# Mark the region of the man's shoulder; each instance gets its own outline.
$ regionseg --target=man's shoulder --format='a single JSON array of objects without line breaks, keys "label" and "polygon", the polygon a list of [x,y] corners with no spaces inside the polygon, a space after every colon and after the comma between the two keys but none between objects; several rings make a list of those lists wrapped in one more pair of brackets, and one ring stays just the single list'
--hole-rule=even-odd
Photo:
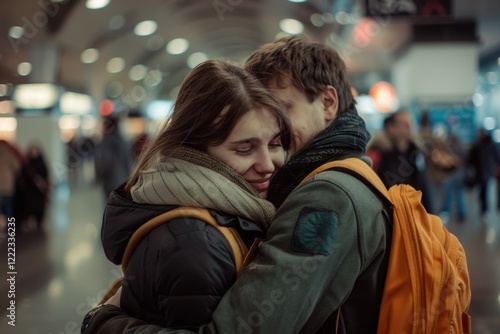
[{"label": "man's shoulder", "polygon": [[[306,191],[311,192],[311,201],[318,196],[325,196],[329,192],[335,193],[336,197],[343,193],[350,198],[354,204],[360,204],[373,201],[377,203],[380,202],[376,194],[358,178],[345,172],[334,170],[327,170],[317,174],[310,180],[303,184],[306,188],[299,186],[295,191]],[[324,184],[328,184],[328,186],[319,186],[319,183]],[[321,194],[315,195],[316,192]]]}]

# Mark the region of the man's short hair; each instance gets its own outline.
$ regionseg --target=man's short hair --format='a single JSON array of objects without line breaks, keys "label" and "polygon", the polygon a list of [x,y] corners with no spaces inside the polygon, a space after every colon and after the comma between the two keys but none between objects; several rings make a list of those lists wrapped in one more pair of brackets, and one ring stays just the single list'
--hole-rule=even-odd
[{"label": "man's short hair", "polygon": [[304,92],[311,102],[329,85],[336,89],[339,101],[339,112],[347,111],[354,107],[355,103],[348,78],[345,64],[336,51],[322,43],[314,42],[300,36],[288,36],[264,45],[252,54],[246,62],[245,69],[254,75],[267,87],[274,85],[285,88],[286,79],[290,79],[297,88]]}]

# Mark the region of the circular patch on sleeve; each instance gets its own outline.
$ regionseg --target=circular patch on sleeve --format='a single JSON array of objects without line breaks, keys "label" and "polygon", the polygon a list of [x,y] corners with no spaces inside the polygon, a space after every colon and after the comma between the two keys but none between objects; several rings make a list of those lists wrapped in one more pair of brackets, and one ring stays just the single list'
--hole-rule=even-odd
[{"label": "circular patch on sleeve", "polygon": [[337,227],[339,219],[338,214],[334,211],[309,207],[304,207],[301,211],[297,222],[295,228],[294,234],[292,238],[292,250],[299,252],[304,252],[314,254],[320,254],[327,255],[331,254],[337,238]]}]

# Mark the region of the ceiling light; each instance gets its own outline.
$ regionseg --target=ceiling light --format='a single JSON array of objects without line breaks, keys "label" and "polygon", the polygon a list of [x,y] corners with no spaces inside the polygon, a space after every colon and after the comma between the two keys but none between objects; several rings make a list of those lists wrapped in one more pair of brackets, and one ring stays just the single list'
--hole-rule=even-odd
[{"label": "ceiling light", "polygon": [[296,3],[302,3],[308,1],[306,0],[288,0],[289,2]]},{"label": "ceiling light", "polygon": [[59,97],[59,92],[56,86],[52,84],[42,83],[36,84],[23,84],[17,85],[14,91],[12,100],[15,101],[16,107],[22,109],[45,109],[53,107]]},{"label": "ceiling light", "polygon": [[304,28],[303,24],[299,21],[294,19],[288,19],[290,18],[286,19],[282,19],[279,24],[281,30],[287,33],[294,34],[300,34],[303,32]]},{"label": "ceiling light", "polygon": [[[493,140],[497,143],[500,143],[500,129],[496,129],[492,132],[492,136]],[[500,296],[499,298],[499,303],[500,301]]]},{"label": "ceiling light", "polygon": [[158,26],[158,25],[155,21],[151,20],[147,20],[141,22],[136,25],[134,29],[134,33],[138,36],[148,36],[153,34],[157,30]]},{"label": "ceiling light", "polygon": [[101,9],[105,7],[109,4],[110,0],[87,0],[86,3],[86,7],[89,9]]},{"label": "ceiling light", "polygon": [[81,55],[81,61],[86,64],[94,63],[98,59],[99,55],[99,51],[97,49],[93,48],[89,48],[89,49],[84,50]]},{"label": "ceiling light", "polygon": [[117,30],[123,27],[125,23],[125,18],[121,15],[114,15],[110,20],[108,24],[109,29],[116,30]]},{"label": "ceiling light", "polygon": [[144,81],[144,84],[149,87],[154,87],[160,84],[163,80],[162,72],[159,70],[151,70],[148,74]]},{"label": "ceiling light", "polygon": [[175,55],[176,54],[181,54],[185,52],[188,48],[189,46],[189,41],[183,38],[178,38],[169,42],[166,47],[166,51],[171,54]]},{"label": "ceiling light", "polygon": [[137,81],[141,80],[145,78],[147,74],[147,68],[145,65],[139,64],[138,65],[134,65],[134,66],[130,68],[128,75],[130,80],[133,81]]},{"label": "ceiling light", "polygon": [[125,62],[123,58],[120,57],[116,57],[109,60],[106,67],[108,72],[111,73],[117,73],[121,72],[124,68],[125,66]]},{"label": "ceiling light", "polygon": [[197,65],[207,60],[208,58],[206,54],[202,52],[195,52],[188,57],[187,62],[187,63],[190,68],[194,68]]},{"label": "ceiling light", "polygon": [[344,11],[340,11],[335,14],[335,18],[338,23],[342,25],[346,25],[352,22],[351,15],[348,13]]},{"label": "ceiling light", "polygon": [[473,104],[477,107],[482,105],[483,103],[483,95],[479,93],[474,93],[472,97]]},{"label": "ceiling light", "polygon": [[123,84],[121,82],[117,81],[112,81],[114,82],[109,83],[106,88],[106,93],[109,98],[117,98],[123,94],[124,88]]},{"label": "ceiling light", "polygon": [[144,87],[140,86],[134,86],[130,92],[130,95],[133,101],[138,103],[141,102],[146,99],[147,95],[147,93]]},{"label": "ceiling light", "polygon": [[61,112],[69,114],[86,114],[92,112],[92,100],[90,96],[85,94],[81,94],[73,92],[65,92],[61,95],[60,102],[60,108]]},{"label": "ceiling light", "polygon": [[318,13],[315,13],[311,15],[310,19],[312,24],[317,27],[321,27],[323,26],[325,22],[322,15]]},{"label": "ceiling light", "polygon": [[492,117],[485,117],[483,121],[483,126],[485,130],[490,131],[496,128],[496,119]]},{"label": "ceiling light", "polygon": [[23,28],[19,26],[12,26],[9,30],[9,36],[12,38],[17,39],[21,38],[24,34],[24,28]]},{"label": "ceiling light", "polygon": [[332,13],[328,12],[326,12],[322,14],[322,17],[325,23],[335,23],[335,17]]},{"label": "ceiling light", "polygon": [[32,64],[28,62],[23,62],[18,65],[17,70],[18,74],[22,76],[27,76],[31,73],[32,69]]}]

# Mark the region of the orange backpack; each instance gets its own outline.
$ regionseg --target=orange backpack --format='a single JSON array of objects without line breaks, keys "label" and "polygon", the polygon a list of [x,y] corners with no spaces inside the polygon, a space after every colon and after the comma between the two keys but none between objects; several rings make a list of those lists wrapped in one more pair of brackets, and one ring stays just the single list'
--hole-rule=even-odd
[{"label": "orange backpack", "polygon": [[393,205],[393,226],[390,256],[379,317],[379,321],[377,333],[382,334],[393,333],[398,334],[471,333],[471,316],[467,313],[471,299],[471,292],[465,252],[459,240],[444,227],[439,217],[428,213],[420,202],[421,192],[408,185],[394,185],[387,190],[377,174],[364,162],[356,158],[349,158],[344,160],[327,163],[321,166],[308,175],[307,179],[322,171],[331,169],[345,172],[356,177]]}]

